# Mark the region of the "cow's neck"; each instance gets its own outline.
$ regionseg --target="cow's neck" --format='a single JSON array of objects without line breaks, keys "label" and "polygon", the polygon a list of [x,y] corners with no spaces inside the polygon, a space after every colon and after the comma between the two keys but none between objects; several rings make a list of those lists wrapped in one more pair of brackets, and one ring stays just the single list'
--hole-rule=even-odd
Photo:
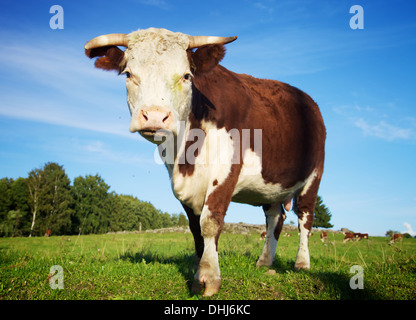
[{"label": "cow's neck", "polygon": [[[192,96],[190,108],[190,112],[187,117],[186,121],[179,122],[179,126],[177,131],[177,135],[170,135],[163,143],[158,146],[159,153],[169,173],[170,177],[172,177],[173,169],[175,164],[180,166],[185,165],[181,168],[187,167],[188,163],[196,159],[187,159],[193,155],[187,153],[187,148],[191,146],[197,147],[196,143],[203,143],[204,137],[203,138],[204,132],[202,126],[203,120],[208,121],[215,113],[216,108],[212,102],[194,85],[192,87]],[[206,80],[204,76],[204,83]]]}]

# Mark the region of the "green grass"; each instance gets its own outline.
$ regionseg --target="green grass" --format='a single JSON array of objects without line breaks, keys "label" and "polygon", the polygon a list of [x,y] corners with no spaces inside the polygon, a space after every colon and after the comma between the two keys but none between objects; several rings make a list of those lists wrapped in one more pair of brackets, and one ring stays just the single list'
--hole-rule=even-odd
[{"label": "green grass", "polygon": [[[0,299],[202,299],[201,295],[193,295],[190,290],[193,278],[193,240],[191,234],[174,233],[156,234],[135,234],[68,236],[44,238],[0,238]],[[375,237],[357,242],[342,243],[343,235],[329,234],[327,244],[322,244],[317,233],[310,238],[311,270],[296,272],[294,268],[298,242],[298,235],[294,232],[292,237],[280,237],[275,262],[271,269],[255,266],[264,242],[259,240],[259,235],[221,234],[219,251],[222,285],[220,292],[211,299],[359,299],[416,299],[416,239],[405,239],[400,243],[389,246],[387,238]],[[49,282],[49,272],[52,265],[62,265],[64,274],[64,290],[51,289]],[[351,290],[349,283],[353,275],[349,272],[352,265],[361,265],[364,271],[364,289]]]}]

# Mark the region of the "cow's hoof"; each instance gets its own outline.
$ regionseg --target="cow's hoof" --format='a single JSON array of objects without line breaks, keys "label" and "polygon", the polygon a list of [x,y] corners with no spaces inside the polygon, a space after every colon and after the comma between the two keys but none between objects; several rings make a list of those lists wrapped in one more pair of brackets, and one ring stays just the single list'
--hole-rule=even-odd
[{"label": "cow's hoof", "polygon": [[310,264],[306,263],[299,262],[301,263],[296,263],[294,267],[296,271],[305,270],[310,270]]},{"label": "cow's hoof", "polygon": [[261,259],[259,259],[256,264],[256,267],[260,267],[265,266],[269,267],[272,266],[273,262],[274,261],[268,261]]},{"label": "cow's hoof", "polygon": [[192,286],[191,291],[192,289],[192,293],[197,294],[199,294],[202,290],[204,288],[204,284],[198,281],[199,280],[194,280]]},{"label": "cow's hoof", "polygon": [[197,294],[198,294],[204,289],[203,297],[208,297],[218,293],[221,285],[221,280],[216,280],[206,283],[201,282],[195,279],[192,285],[192,293]]},{"label": "cow's hoof", "polygon": [[205,283],[205,289],[203,295],[205,297],[209,297],[213,295],[218,293],[221,285],[221,280],[215,280],[208,283]]}]

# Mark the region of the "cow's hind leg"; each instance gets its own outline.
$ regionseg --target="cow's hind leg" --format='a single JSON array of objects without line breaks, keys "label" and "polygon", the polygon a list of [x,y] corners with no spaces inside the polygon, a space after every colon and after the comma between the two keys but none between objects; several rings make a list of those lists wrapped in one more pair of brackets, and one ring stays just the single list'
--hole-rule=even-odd
[{"label": "cow's hind leg", "polygon": [[300,234],[299,239],[299,245],[295,265],[295,269],[298,270],[302,269],[306,270],[310,270],[310,258],[308,244],[309,236],[311,232],[313,224],[314,218],[314,212],[317,195],[318,190],[320,181],[320,177],[315,176],[309,185],[308,182],[305,186],[300,192],[295,203],[294,210],[298,217],[298,226]]},{"label": "cow's hind leg", "polygon": [[283,223],[286,217],[281,203],[277,203],[269,205],[262,206],[266,216],[266,223],[267,233],[262,253],[260,257],[257,262],[257,266],[271,266],[274,262],[277,243],[280,234],[282,229]]}]

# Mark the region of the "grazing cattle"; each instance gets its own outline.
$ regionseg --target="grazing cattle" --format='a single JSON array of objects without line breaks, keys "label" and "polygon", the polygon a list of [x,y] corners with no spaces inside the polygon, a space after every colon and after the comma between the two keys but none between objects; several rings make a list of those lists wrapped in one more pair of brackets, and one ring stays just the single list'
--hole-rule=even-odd
[{"label": "grazing cattle", "polygon": [[348,232],[344,234],[346,235],[345,236],[343,242],[344,243],[351,240],[351,242],[354,238],[354,233]]},{"label": "grazing cattle", "polygon": [[267,234],[267,232],[262,232],[260,236],[260,239],[258,240],[264,240]]},{"label": "grazing cattle", "polygon": [[397,241],[399,240],[403,240],[403,235],[400,233],[396,234],[393,234],[390,240],[390,244],[392,244]]},{"label": "grazing cattle", "polygon": [[320,237],[321,241],[324,243],[327,239],[327,232],[321,232]]},{"label": "grazing cattle", "polygon": [[52,232],[50,229],[47,229],[44,236],[46,237],[50,237],[50,236]]},{"label": "grazing cattle", "polygon": [[368,239],[368,234],[366,233],[364,234],[360,233],[354,233],[354,237],[356,240],[367,239]]},{"label": "grazing cattle", "polygon": [[[274,260],[277,242],[286,216],[284,211],[293,208],[298,217],[300,236],[295,269],[310,269],[308,237],[313,224],[315,202],[324,167],[324,152],[326,132],[323,120],[317,104],[307,94],[296,88],[278,81],[258,79],[248,75],[231,72],[219,64],[225,54],[225,44],[235,41],[236,37],[211,37],[191,36],[162,29],[151,28],[126,34],[113,34],[100,36],[85,44],[86,55],[91,58],[99,56],[94,66],[107,70],[114,70],[126,75],[127,99],[131,114],[130,131],[139,133],[146,139],[158,145],[159,154],[168,171],[174,195],[181,202],[188,217],[195,244],[197,268],[192,288],[195,293],[205,288],[204,295],[209,296],[218,292],[221,282],[217,251],[220,234],[224,224],[224,217],[231,201],[263,207],[266,218],[267,230],[264,247],[256,266],[271,266]],[[124,53],[118,46],[126,47]]]}]

